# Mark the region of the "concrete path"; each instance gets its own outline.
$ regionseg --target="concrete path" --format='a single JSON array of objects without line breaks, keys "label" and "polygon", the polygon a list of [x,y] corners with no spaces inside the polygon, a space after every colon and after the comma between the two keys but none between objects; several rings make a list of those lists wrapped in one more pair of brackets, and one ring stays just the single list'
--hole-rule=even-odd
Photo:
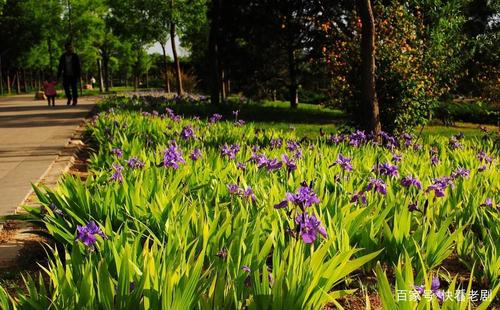
[{"label": "concrete path", "polygon": [[32,94],[9,97],[0,97],[0,216],[14,213],[19,204],[23,201],[31,189],[31,183],[38,181],[65,146],[78,126],[89,113],[97,100],[97,98],[79,98],[78,106],[66,106],[65,100],[59,99],[55,107],[48,107],[46,101],[35,101]]}]

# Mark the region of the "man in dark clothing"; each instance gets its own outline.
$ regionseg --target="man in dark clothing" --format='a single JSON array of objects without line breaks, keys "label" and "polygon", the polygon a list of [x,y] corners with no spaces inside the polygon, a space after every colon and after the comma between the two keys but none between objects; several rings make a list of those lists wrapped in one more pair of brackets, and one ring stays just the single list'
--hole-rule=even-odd
[{"label": "man in dark clothing", "polygon": [[60,57],[58,71],[58,80],[62,75],[63,79],[63,85],[67,99],[67,105],[71,105],[71,100],[73,100],[73,105],[77,105],[78,93],[78,81],[81,75],[81,69],[80,58],[74,51],[73,45],[70,42],[65,45],[66,52]]}]

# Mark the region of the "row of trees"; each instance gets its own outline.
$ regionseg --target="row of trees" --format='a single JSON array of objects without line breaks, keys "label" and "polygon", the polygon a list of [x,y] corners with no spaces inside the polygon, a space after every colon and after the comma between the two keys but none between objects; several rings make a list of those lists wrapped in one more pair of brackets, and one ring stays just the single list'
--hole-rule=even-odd
[{"label": "row of trees", "polygon": [[[194,21],[205,16],[202,0],[194,10],[197,1],[177,0],[45,0],[3,0],[1,5],[0,26],[0,67],[2,74],[0,85],[9,88],[17,82],[21,84],[18,89],[27,89],[24,84],[37,84],[43,75],[54,73],[65,42],[72,41],[82,59],[83,72],[99,78],[100,84],[105,92],[110,90],[113,79],[132,80],[136,89],[140,78],[155,67],[160,68],[165,87],[169,92],[172,84],[180,96],[184,93],[182,84],[180,58],[177,53],[176,40],[170,40],[173,53],[173,67],[169,68],[170,59],[166,51],[169,38],[174,38]],[[157,67],[157,55],[148,55],[147,48],[158,42],[163,50],[161,67]],[[171,83],[169,75],[173,71],[175,75],[175,82]]]},{"label": "row of trees", "polygon": [[[499,44],[500,6],[498,2],[483,0],[411,0],[407,1],[385,0],[375,1],[277,0],[233,1],[212,0],[209,12],[210,31],[208,43],[209,51],[193,55],[193,61],[202,63],[208,61],[200,67],[212,66],[208,81],[218,81],[218,87],[212,86],[212,102],[224,97],[226,80],[230,80],[232,87],[251,96],[270,97],[277,93],[289,101],[292,107],[296,107],[299,92],[310,98],[311,91],[321,103],[344,108],[359,125],[375,132],[380,128],[376,119],[380,119],[386,130],[392,131],[425,123],[433,107],[440,101],[455,95],[476,96],[486,95],[498,100]],[[197,50],[204,51],[205,42],[200,41]]]},{"label": "row of trees", "polygon": [[[130,0],[1,0],[0,52],[3,70],[11,84],[23,80],[22,75],[35,76],[43,71],[54,71],[54,55],[59,55],[64,41],[72,39],[82,57],[85,71],[99,76],[105,90],[109,90],[113,77],[129,80],[137,87],[140,77],[155,67],[167,92],[173,84],[179,96],[184,93],[177,47],[172,39],[173,63],[166,56],[166,45],[169,38],[179,36],[184,47],[190,51],[189,61],[200,81],[200,92],[209,92],[214,103],[224,101],[231,91],[258,98],[277,98],[289,100],[293,109],[300,100],[340,107],[351,113],[353,119],[369,130],[380,130],[379,120],[388,131],[425,122],[432,107],[443,98],[455,95],[483,95],[489,91],[490,97],[498,96],[497,84],[499,56],[499,21],[500,3],[487,0],[337,0]],[[151,60],[146,51],[148,46],[158,42],[163,51],[160,62]]]}]

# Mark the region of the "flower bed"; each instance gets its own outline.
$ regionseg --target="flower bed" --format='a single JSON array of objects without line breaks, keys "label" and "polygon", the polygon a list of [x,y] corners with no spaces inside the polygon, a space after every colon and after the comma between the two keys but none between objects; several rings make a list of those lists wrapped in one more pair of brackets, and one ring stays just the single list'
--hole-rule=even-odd
[{"label": "flower bed", "polygon": [[[238,118],[237,110],[232,116],[212,115],[206,118],[186,118],[176,114],[177,104],[203,109],[204,104],[193,99],[189,102],[168,102],[161,98],[111,98],[101,106],[107,110],[96,116],[88,127],[88,135],[97,150],[89,162],[89,177],[84,181],[74,177],[65,177],[56,190],[36,189],[43,208],[30,210],[32,217],[44,227],[59,246],[52,248],[47,272],[50,281],[26,280],[29,293],[10,296],[0,289],[1,308],[38,306],[42,308],[167,309],[219,308],[278,309],[320,309],[326,305],[340,306],[341,299],[360,287],[355,282],[375,272],[381,301],[387,309],[396,309],[396,304],[410,308],[430,302],[434,308],[472,304],[487,308],[500,286],[498,179],[498,152],[490,135],[481,140],[430,136],[422,140],[408,134],[397,138],[384,133],[380,144],[361,131],[346,134],[324,135],[314,140],[299,139],[291,132],[260,130]],[[444,262],[452,256],[458,257],[461,271],[471,274],[470,283],[460,283],[460,275],[447,273]],[[462,289],[466,296],[482,291],[476,298],[456,298],[455,292]],[[402,300],[401,291],[408,292],[409,297]]]}]

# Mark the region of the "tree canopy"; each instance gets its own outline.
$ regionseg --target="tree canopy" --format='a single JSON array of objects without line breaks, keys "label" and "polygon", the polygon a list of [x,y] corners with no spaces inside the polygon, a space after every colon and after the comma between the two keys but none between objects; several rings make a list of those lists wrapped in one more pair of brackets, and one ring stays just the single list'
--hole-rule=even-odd
[{"label": "tree canopy", "polygon": [[[188,88],[189,92],[210,93],[214,103],[226,100],[229,94],[238,93],[247,97],[288,100],[292,108],[300,101],[342,108],[351,115],[354,122],[360,124],[366,122],[366,90],[363,86],[367,64],[362,47],[367,21],[362,13],[368,3],[373,17],[373,62],[376,96],[383,127],[390,131],[407,126],[418,126],[430,118],[432,110],[439,102],[455,96],[477,96],[498,101],[498,89],[495,85],[498,76],[499,14],[500,5],[496,1],[476,0],[460,0],[360,1],[290,0],[229,1],[225,0],[46,0],[1,0],[0,5],[0,46],[2,86],[20,79],[20,71],[26,71],[34,78],[54,71],[55,62],[65,42],[72,41],[81,57],[84,73],[89,76],[99,76],[106,91],[114,84],[133,84],[135,88],[150,82],[169,91],[172,83],[180,96],[184,93],[184,80],[196,80],[197,89]],[[154,62],[148,52],[153,45],[161,46],[160,64],[152,66]],[[189,51],[189,57],[181,60],[175,38],[179,38],[183,47]],[[174,51],[171,59],[167,54],[167,49]],[[152,79],[149,74],[152,67],[154,71]]]}]

